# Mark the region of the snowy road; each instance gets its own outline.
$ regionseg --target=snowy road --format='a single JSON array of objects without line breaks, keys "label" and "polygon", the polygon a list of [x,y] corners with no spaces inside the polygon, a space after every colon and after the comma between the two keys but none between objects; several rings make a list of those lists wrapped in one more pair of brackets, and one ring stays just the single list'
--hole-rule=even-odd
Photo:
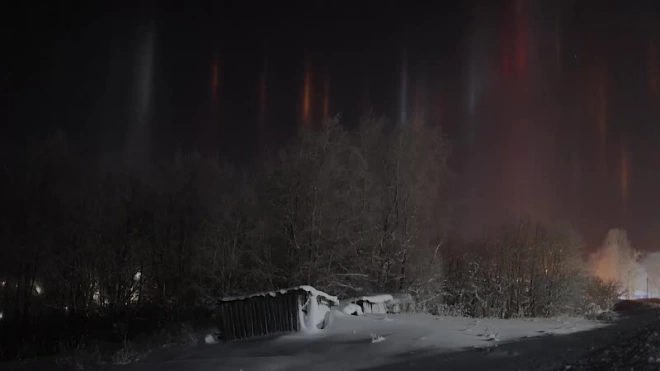
[{"label": "snowy road", "polygon": [[[575,363],[565,365],[564,370],[568,366],[570,369],[591,371],[607,369],[628,370],[660,370],[660,321],[660,316],[654,321],[652,312],[649,315],[650,324],[645,325],[641,323],[637,326],[639,331],[632,336],[627,337],[621,336],[619,340],[610,345],[597,350]],[[659,316],[660,312],[656,312]]]},{"label": "snowy road", "polygon": [[[472,350],[436,355],[414,355],[404,356],[402,360],[387,365],[365,369],[370,371],[409,370],[538,370],[632,370],[660,370],[660,363],[656,360],[660,355],[660,310],[645,310],[625,316],[610,326],[559,336],[546,336],[500,344],[490,352],[476,352]],[[653,361],[649,362],[649,357],[654,357]]]},{"label": "snowy road", "polygon": [[[582,319],[568,318],[520,320],[475,319],[416,315],[394,316],[387,319],[349,316],[338,320],[333,329],[321,335],[290,335],[274,338],[228,344],[203,345],[177,353],[156,353],[136,364],[112,369],[139,371],[158,369],[162,371],[189,370],[211,371],[226,370],[242,371],[315,370],[466,370],[565,369],[566,365],[578,366],[581,360],[597,357],[602,348],[639,338],[641,330],[659,327],[658,311],[648,310],[623,317],[614,324],[607,326]],[[384,336],[383,342],[373,343],[371,334]]]}]

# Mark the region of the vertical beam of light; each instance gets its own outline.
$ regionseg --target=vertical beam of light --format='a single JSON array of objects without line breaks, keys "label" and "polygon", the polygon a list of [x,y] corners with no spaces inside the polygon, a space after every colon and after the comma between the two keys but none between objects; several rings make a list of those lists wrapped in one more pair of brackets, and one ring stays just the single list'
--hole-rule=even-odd
[{"label": "vertical beam of light", "polygon": [[134,116],[129,127],[124,150],[126,159],[131,167],[136,171],[148,171],[150,148],[149,142],[150,138],[149,117],[151,109],[153,90],[154,58],[155,52],[155,24],[152,20],[148,25],[141,36],[141,41],[138,47],[137,56],[137,65],[135,87],[134,91],[136,104],[134,107]]},{"label": "vertical beam of light", "polygon": [[515,30],[514,43],[515,64],[516,74],[520,77],[524,77],[527,75],[528,63],[528,32],[529,34],[527,15],[523,0],[516,0]]},{"label": "vertical beam of light", "polygon": [[329,118],[330,93],[329,82],[329,76],[326,72],[324,79],[323,100],[323,105],[322,109],[323,115],[323,120],[328,120]]},{"label": "vertical beam of light", "polygon": [[267,94],[267,78],[268,60],[265,56],[264,59],[260,77],[259,88],[259,99],[260,109],[262,112],[265,111],[266,106]]},{"label": "vertical beam of light", "polygon": [[650,95],[657,95],[659,91],[660,85],[660,78],[658,70],[658,53],[656,43],[654,39],[650,39],[648,45],[649,52],[648,61],[648,87]]},{"label": "vertical beam of light", "polygon": [[597,112],[597,122],[601,151],[601,155],[605,154],[607,139],[607,117],[608,111],[607,78],[606,68],[600,68],[598,73]]},{"label": "vertical beam of light", "polygon": [[311,65],[308,59],[305,65],[305,71],[303,91],[303,111],[302,115],[303,123],[306,127],[310,125],[311,111],[311,98],[312,80],[312,76]]},{"label": "vertical beam of light", "polygon": [[266,115],[267,95],[267,81],[268,63],[268,59],[266,55],[264,55],[263,63],[259,83],[259,132],[259,136],[263,138],[264,136]]},{"label": "vertical beam of light", "polygon": [[406,124],[407,118],[407,114],[408,76],[408,63],[407,52],[404,48],[402,55],[401,75],[400,98],[400,125],[402,126]]},{"label": "vertical beam of light", "polygon": [[562,52],[562,28],[561,11],[558,16],[556,25],[555,26],[555,59],[557,74],[561,74],[563,69]]},{"label": "vertical beam of light", "polygon": [[218,54],[217,56],[217,52],[214,56],[211,69],[211,93],[212,107],[214,110],[217,103],[220,72],[220,64]]},{"label": "vertical beam of light", "polygon": [[582,174],[581,160],[580,151],[577,144],[576,140],[572,146],[570,161],[572,180],[572,195],[576,201],[575,204],[578,204],[577,200],[580,198],[580,193]]},{"label": "vertical beam of light", "polygon": [[500,54],[501,62],[500,60],[501,73],[506,79],[510,78],[514,71],[514,65],[515,61],[511,58],[512,50],[515,50],[515,45],[512,45],[512,39],[515,39],[515,28],[512,32],[512,27],[511,22],[507,13],[507,15],[501,28],[501,49]]},{"label": "vertical beam of light", "polygon": [[470,55],[470,66],[468,86],[467,88],[468,92],[467,102],[468,110],[468,119],[466,127],[466,138],[469,149],[474,144],[476,135],[477,127],[476,129],[477,123],[476,118],[477,108],[482,91],[483,77],[480,73],[480,69],[477,65],[477,59],[476,54]]},{"label": "vertical beam of light", "polygon": [[629,197],[630,177],[630,156],[625,142],[621,147],[620,162],[620,184],[622,205],[625,212],[627,210]]},{"label": "vertical beam of light", "polygon": [[470,65],[469,79],[468,86],[468,113],[471,118],[475,115],[476,110],[477,100],[478,82],[477,69],[474,58],[471,58]]},{"label": "vertical beam of light", "polygon": [[489,63],[490,55],[487,51],[484,41],[485,36],[484,31],[483,17],[477,4],[473,9],[473,17],[467,58],[469,65],[467,80],[466,93],[467,119],[464,128],[463,135],[467,145],[467,150],[471,149],[475,141],[478,123],[476,119],[477,110],[481,103],[487,84],[489,76],[484,73],[485,70],[484,65]]},{"label": "vertical beam of light", "polygon": [[219,128],[220,118],[220,83],[221,65],[220,58],[217,52],[215,52],[211,61],[210,72],[210,101],[209,108],[210,112],[209,119],[206,126],[206,130],[202,134],[201,143],[203,143],[202,150],[207,151],[214,151],[217,146],[217,140],[220,132]]},{"label": "vertical beam of light", "polygon": [[146,125],[146,119],[149,112],[152,96],[154,54],[155,32],[153,23],[151,23],[145,33],[143,41],[140,47],[137,78],[137,112],[139,125]]}]

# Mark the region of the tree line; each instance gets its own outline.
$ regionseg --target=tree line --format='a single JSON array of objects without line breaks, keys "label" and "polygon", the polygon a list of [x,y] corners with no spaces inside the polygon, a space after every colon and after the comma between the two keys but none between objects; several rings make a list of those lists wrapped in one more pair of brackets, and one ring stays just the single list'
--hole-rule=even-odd
[{"label": "tree line", "polygon": [[[607,287],[584,276],[580,256],[582,245],[577,233],[568,227],[538,225],[528,221],[504,228],[483,241],[461,241],[451,236],[449,199],[446,190],[450,145],[439,128],[420,125],[398,127],[370,114],[354,128],[343,127],[337,119],[329,120],[321,130],[302,132],[284,147],[247,166],[235,166],[218,158],[177,152],[172,160],[158,164],[147,174],[131,172],[120,162],[86,158],[75,153],[61,134],[44,139],[18,159],[7,161],[0,176],[5,188],[1,201],[2,247],[0,251],[0,328],[4,326],[3,346],[17,333],[26,344],[40,337],[27,329],[44,328],[45,318],[76,318],[84,323],[95,317],[116,331],[117,322],[147,308],[161,317],[153,328],[162,326],[184,311],[211,307],[219,297],[305,284],[345,297],[376,292],[407,292],[413,294],[421,310],[437,312],[451,308],[472,316],[547,316],[585,309],[578,306],[597,288],[609,294]],[[79,331],[63,341],[41,345],[46,353],[102,335]],[[4,357],[15,357],[16,348],[5,347]],[[124,338],[137,332],[129,328],[119,332]]]}]

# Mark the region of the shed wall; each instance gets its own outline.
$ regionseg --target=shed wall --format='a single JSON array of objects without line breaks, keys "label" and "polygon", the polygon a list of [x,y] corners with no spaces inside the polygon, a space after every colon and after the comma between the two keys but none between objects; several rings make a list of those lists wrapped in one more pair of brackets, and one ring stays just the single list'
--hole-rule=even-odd
[{"label": "shed wall", "polygon": [[224,336],[224,341],[230,341],[283,332],[294,332],[300,330],[299,315],[300,301],[304,303],[306,296],[305,291],[296,291],[272,296],[268,295],[252,297],[244,299],[220,302],[218,308],[219,326]]}]

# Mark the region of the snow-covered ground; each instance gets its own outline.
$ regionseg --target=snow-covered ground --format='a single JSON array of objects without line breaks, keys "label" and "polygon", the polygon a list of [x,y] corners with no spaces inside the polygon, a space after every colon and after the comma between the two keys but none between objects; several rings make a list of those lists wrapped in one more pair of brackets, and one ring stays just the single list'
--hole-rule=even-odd
[{"label": "snow-covered ground", "polygon": [[604,326],[600,323],[579,318],[525,319],[504,320],[500,319],[477,319],[457,317],[440,317],[418,314],[349,316],[334,310],[334,319],[329,328],[314,334],[298,333],[231,343],[205,344],[186,349],[170,349],[154,352],[142,361],[120,368],[124,370],[235,370],[279,371],[284,370],[357,370],[395,362],[415,354],[431,355],[476,348],[495,349],[496,345],[515,339],[568,334]]}]

